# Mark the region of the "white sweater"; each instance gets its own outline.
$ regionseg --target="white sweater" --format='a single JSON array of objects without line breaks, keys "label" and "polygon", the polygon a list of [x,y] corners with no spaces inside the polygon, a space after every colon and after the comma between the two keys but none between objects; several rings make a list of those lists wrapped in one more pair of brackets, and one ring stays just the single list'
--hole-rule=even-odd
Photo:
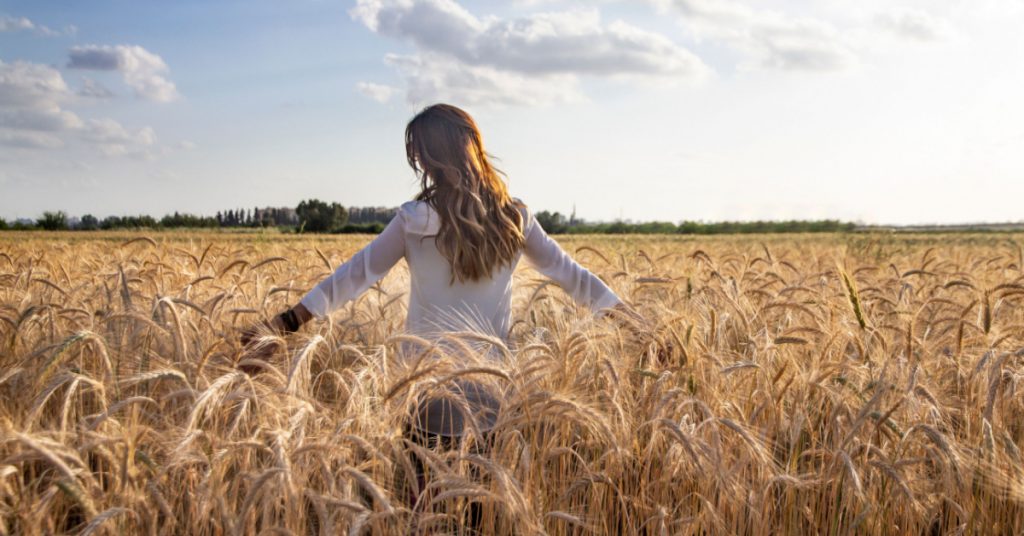
[{"label": "white sweater", "polygon": [[383,277],[404,256],[409,267],[411,281],[406,328],[409,333],[430,337],[444,332],[470,330],[507,339],[511,323],[512,274],[523,255],[540,272],[553,280],[576,300],[595,311],[621,303],[619,298],[597,277],[570,258],[546,233],[529,210],[523,210],[525,247],[515,258],[511,266],[496,268],[491,277],[477,281],[451,282],[451,265],[438,251],[434,240],[440,225],[438,214],[427,202],[411,201],[402,205],[396,215],[381,234],[305,295],[300,301],[315,317],[321,318],[358,296]]}]

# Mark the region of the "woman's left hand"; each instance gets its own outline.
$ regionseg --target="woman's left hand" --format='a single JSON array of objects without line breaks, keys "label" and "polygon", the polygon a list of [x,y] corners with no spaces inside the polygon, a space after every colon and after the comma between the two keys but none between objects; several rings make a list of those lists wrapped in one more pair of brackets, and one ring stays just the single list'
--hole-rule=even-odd
[{"label": "woman's left hand", "polygon": [[667,365],[672,361],[672,356],[675,352],[675,344],[671,339],[665,336],[659,336],[657,327],[650,321],[630,306],[621,302],[612,308],[611,314],[618,320],[620,326],[628,331],[631,341],[647,349],[654,364]]}]

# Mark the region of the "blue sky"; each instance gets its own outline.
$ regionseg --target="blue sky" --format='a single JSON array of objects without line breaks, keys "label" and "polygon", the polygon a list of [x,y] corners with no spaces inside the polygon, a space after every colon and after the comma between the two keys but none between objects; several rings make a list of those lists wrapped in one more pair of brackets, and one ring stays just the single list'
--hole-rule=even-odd
[{"label": "blue sky", "polygon": [[179,2],[118,1],[0,1],[0,217],[36,217],[45,209],[98,215],[181,211],[208,214],[227,207],[294,206],[302,198],[317,197],[354,205],[396,205],[416,194],[414,177],[404,162],[402,134],[406,121],[424,104],[443,101],[464,107],[476,117],[515,194],[537,209],[573,210],[588,219],[681,220],[836,218],[877,223],[1024,221],[1024,102],[1017,96],[1024,84],[1024,3],[1019,0],[788,0],[524,0],[518,1],[418,0]]}]

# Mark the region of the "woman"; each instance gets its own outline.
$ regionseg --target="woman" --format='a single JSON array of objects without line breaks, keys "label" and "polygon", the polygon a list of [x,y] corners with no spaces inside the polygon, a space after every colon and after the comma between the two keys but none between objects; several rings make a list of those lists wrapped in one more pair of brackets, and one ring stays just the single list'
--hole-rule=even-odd
[{"label": "woman", "polygon": [[[435,341],[446,332],[471,330],[507,339],[511,323],[512,273],[523,256],[541,273],[554,280],[577,301],[597,311],[614,306],[629,313],[618,297],[599,279],[570,258],[545,232],[523,203],[513,198],[485,152],[480,132],[472,118],[460,108],[439,103],[423,110],[410,121],[405,132],[407,161],[420,179],[422,190],[413,201],[405,203],[381,234],[303,297],[298,304],[271,319],[268,326],[281,333],[294,332],[313,317],[322,318],[368,289],[404,257],[412,275],[406,327],[408,332]],[[420,404],[411,431],[416,439],[449,444],[462,435],[465,418],[476,418],[478,429],[487,430],[496,417],[497,401],[477,385],[464,382],[459,385],[474,416],[465,416],[442,399]],[[250,343],[255,333],[249,330],[242,340]]]},{"label": "woman", "polygon": [[471,328],[506,339],[510,328],[512,273],[523,255],[539,271],[556,282],[577,301],[596,311],[610,307],[624,308],[620,299],[598,278],[570,258],[546,233],[526,207],[511,196],[484,149],[481,135],[473,119],[464,111],[451,105],[437,104],[424,109],[409,122],[405,132],[407,160],[421,181],[422,190],[413,201],[405,203],[380,235],[304,296],[297,305],[274,317],[268,325],[280,333],[294,332],[313,317],[321,318],[357,297],[380,279],[404,256],[412,274],[406,329],[411,333],[430,338],[449,331]]}]

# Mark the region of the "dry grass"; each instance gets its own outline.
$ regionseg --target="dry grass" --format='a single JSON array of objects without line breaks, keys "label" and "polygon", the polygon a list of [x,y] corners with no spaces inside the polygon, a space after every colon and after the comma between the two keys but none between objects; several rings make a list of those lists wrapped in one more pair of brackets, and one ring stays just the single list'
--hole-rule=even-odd
[{"label": "dry grass", "polygon": [[[514,348],[489,353],[508,356],[500,363],[477,357],[495,340],[454,334],[446,357],[426,341],[403,335],[405,267],[398,267],[383,283],[330,319],[289,340],[266,340],[284,348],[253,378],[237,371],[237,329],[290,303],[366,241],[365,237],[315,239],[258,235],[0,234],[0,534],[267,534],[460,533],[470,501],[481,503],[486,533],[615,534],[1017,534],[1024,533],[1024,395],[1024,277],[1018,236],[659,238],[572,237],[562,242],[654,323],[640,340],[612,319],[592,319],[532,272],[522,272],[515,296]],[[468,376],[500,386],[508,393],[491,450],[481,451],[468,442],[458,452],[429,451],[404,439],[401,431],[415,396]],[[430,475],[420,504],[409,504],[413,450],[424,458]],[[402,359],[400,349],[419,348]]]}]

